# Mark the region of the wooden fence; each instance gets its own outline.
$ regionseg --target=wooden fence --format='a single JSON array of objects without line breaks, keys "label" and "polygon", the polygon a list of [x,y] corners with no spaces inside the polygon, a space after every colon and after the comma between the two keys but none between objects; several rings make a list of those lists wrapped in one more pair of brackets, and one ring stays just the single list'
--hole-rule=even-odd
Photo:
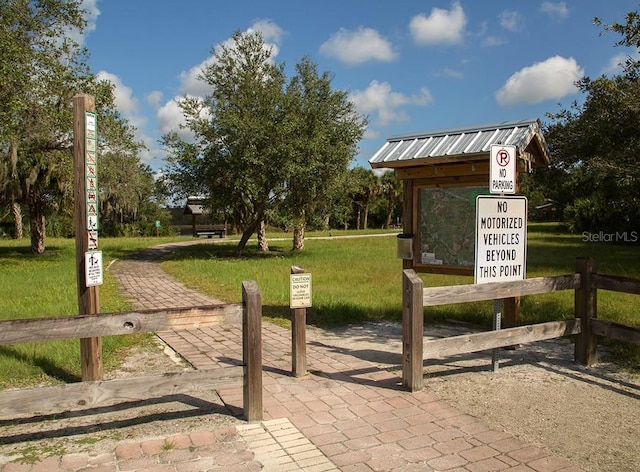
[{"label": "wooden fence", "polygon": [[[403,385],[414,392],[423,388],[423,363],[425,359],[449,356],[568,336],[575,336],[575,360],[588,366],[596,362],[597,336],[606,336],[616,339],[640,344],[640,329],[597,319],[597,290],[601,289],[636,294],[640,294],[640,280],[595,273],[593,258],[579,258],[576,262],[576,274],[534,278],[513,282],[478,284],[424,288],[422,280],[412,269],[403,270],[403,344],[402,367]],[[424,341],[424,307],[448,304],[501,299],[552,292],[561,290],[575,290],[574,304],[575,319],[535,324],[499,330]]]},{"label": "wooden fence", "polygon": [[[103,381],[91,381],[54,386],[4,391],[0,391],[0,419],[10,419],[25,415],[34,416],[47,413],[110,405],[208,389],[243,386],[243,405],[245,418],[250,421],[261,420],[263,415],[262,396],[262,348],[261,325],[262,307],[260,290],[255,282],[246,281],[242,283],[243,337],[243,354],[242,365],[203,370]],[[201,328],[220,325],[224,320],[228,304],[159,310],[149,310],[121,313],[76,316],[57,318],[13,320],[0,322],[0,345],[79,338]]]}]

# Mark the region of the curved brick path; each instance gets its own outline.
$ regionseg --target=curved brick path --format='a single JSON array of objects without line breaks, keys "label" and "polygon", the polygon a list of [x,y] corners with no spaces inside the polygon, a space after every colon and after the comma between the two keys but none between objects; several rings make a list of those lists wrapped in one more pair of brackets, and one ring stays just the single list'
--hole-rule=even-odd
[{"label": "curved brick path", "polygon": [[[162,450],[163,441],[157,439],[119,445],[114,452],[97,458],[81,454],[49,459],[33,466],[12,464],[0,465],[0,471],[47,470],[75,471],[79,470],[236,471],[264,470],[274,472],[296,470],[315,472],[337,470],[359,472],[382,471],[508,471],[519,472],[580,471],[567,461],[488,426],[479,420],[424,392],[410,393],[400,389],[400,365],[393,369],[349,355],[349,350],[333,346],[313,330],[308,333],[308,367],[310,374],[300,379],[290,377],[291,331],[263,322],[263,357],[265,422],[227,427],[223,430],[171,436],[176,447],[170,451]],[[171,244],[144,251],[138,258],[117,262],[111,270],[137,309],[214,303],[218,301],[189,290],[162,271],[158,262],[167,251],[173,250],[179,245]],[[237,362],[241,357],[241,327],[236,313],[228,313],[228,324],[218,328],[206,328],[178,333],[170,332],[158,333],[161,338],[196,368],[210,368]],[[234,415],[242,412],[242,388],[218,391],[220,397]]]}]

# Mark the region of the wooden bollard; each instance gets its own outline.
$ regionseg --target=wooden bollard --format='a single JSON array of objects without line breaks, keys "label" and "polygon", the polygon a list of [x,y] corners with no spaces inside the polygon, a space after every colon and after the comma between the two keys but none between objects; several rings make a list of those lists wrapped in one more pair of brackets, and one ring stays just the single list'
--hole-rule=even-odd
[{"label": "wooden bollard", "polygon": [[[291,308],[292,340],[292,372],[294,377],[301,377],[306,375],[307,369],[306,340],[306,308]],[[303,274],[304,270],[300,267],[296,266],[291,266],[291,275]]]}]

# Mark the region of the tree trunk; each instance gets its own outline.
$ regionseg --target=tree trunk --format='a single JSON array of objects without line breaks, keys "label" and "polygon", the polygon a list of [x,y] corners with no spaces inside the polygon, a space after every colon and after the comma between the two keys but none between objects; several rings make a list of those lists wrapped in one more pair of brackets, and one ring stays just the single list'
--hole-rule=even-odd
[{"label": "tree trunk", "polygon": [[45,239],[46,235],[45,226],[45,217],[42,206],[37,202],[30,202],[29,206],[30,216],[30,220],[31,252],[35,254],[42,254],[45,250]]},{"label": "tree trunk", "polygon": [[12,201],[12,210],[14,221],[14,239],[22,239],[23,237],[22,211],[19,203]]},{"label": "tree trunk", "polygon": [[266,235],[266,225],[264,220],[260,220],[258,227],[257,235],[258,243],[258,249],[260,253],[265,253],[269,252],[268,241]]},{"label": "tree trunk", "polygon": [[356,224],[356,229],[359,230],[360,230],[361,216],[361,211],[359,207],[357,211]]},{"label": "tree trunk", "polygon": [[366,205],[364,209],[363,225],[363,229],[366,230],[368,229],[368,219],[369,205]]},{"label": "tree trunk", "polygon": [[293,235],[293,251],[299,250],[300,251],[304,249],[304,242],[305,228],[303,224],[294,226]]},{"label": "tree trunk", "polygon": [[237,249],[238,254],[241,254],[246,246],[247,243],[250,238],[256,231],[259,225],[262,221],[262,218],[259,218],[249,224],[243,232],[240,240],[238,244]]}]

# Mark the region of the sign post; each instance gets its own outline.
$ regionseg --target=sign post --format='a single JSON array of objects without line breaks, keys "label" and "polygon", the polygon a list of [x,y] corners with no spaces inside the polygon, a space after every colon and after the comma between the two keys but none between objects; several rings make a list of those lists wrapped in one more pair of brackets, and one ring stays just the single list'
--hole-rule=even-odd
[{"label": "sign post", "polygon": [[311,274],[305,274],[303,268],[296,266],[292,266],[290,278],[290,301],[292,332],[292,369],[294,377],[301,377],[306,375],[307,367],[306,344],[306,308],[311,306]]},{"label": "sign post", "polygon": [[[527,198],[523,196],[485,196],[479,195],[476,200],[476,230],[474,283],[504,282],[524,279],[526,274]],[[494,300],[493,311],[493,330],[501,330],[502,304],[501,300]],[[494,372],[498,370],[499,362],[497,349],[492,350],[492,364]]]},{"label": "sign post", "polygon": [[[102,255],[98,248],[98,194],[97,171],[97,130],[94,98],[85,94],[81,94],[73,97],[73,110],[74,126],[73,135],[75,220],[76,264],[79,315],[100,313],[99,300],[99,286],[102,282]],[[102,380],[103,375],[102,350],[101,337],[80,339],[82,381]]]}]

